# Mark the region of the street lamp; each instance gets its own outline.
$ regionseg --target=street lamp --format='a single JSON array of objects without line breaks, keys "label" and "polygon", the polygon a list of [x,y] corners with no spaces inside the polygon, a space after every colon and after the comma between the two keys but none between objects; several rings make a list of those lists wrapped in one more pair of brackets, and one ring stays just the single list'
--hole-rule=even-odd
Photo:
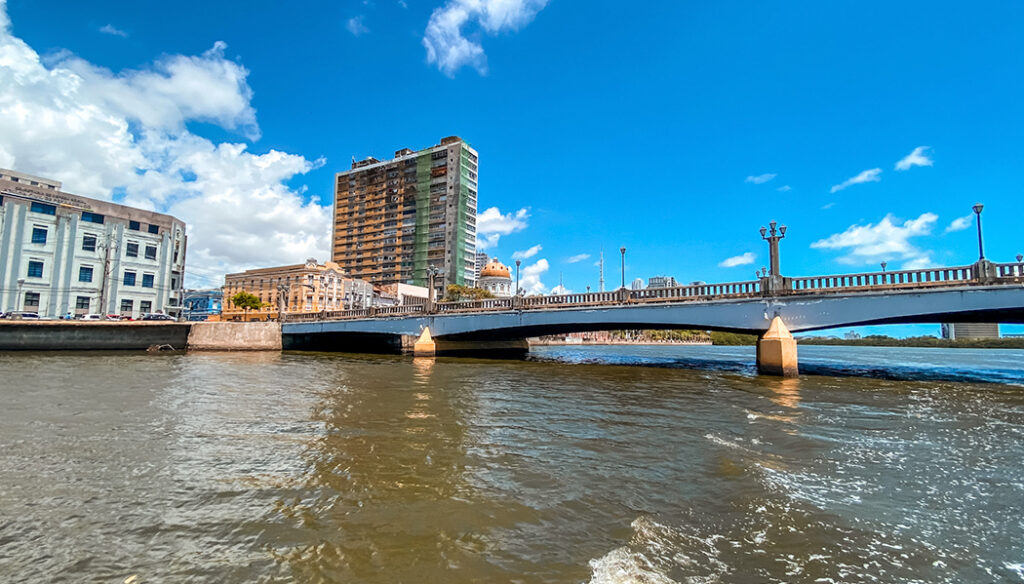
[{"label": "street lamp", "polygon": [[884,261],[880,264],[882,271],[882,272],[886,272],[887,262]]},{"label": "street lamp", "polygon": [[972,208],[977,218],[977,226],[979,250],[979,261],[984,260],[982,233],[981,218],[981,213],[984,207],[982,203],[976,203]]},{"label": "street lamp", "polygon": [[516,273],[516,287],[515,296],[519,296],[520,286],[520,282],[519,271],[521,263],[521,259],[515,259]]},{"label": "street lamp", "polygon": [[277,286],[278,294],[278,307],[279,313],[278,318],[279,322],[285,322],[285,314],[287,307],[287,302],[290,296],[291,285],[287,283],[282,283]]},{"label": "street lamp", "polygon": [[779,240],[785,237],[787,227],[783,225],[777,228],[777,224],[774,220],[769,223],[769,228],[761,227],[760,232],[763,239],[769,242],[770,250],[770,274],[776,276],[781,275],[779,251]]},{"label": "street lamp", "polygon": [[622,276],[621,281],[621,288],[625,289],[624,261],[624,257],[626,250],[624,246],[620,247],[621,261],[621,272]]},{"label": "street lamp", "polygon": [[1020,263],[1023,261],[1024,261],[1024,255],[1020,254],[1019,253],[1016,257],[1016,258],[1019,264]]},{"label": "street lamp", "polygon": [[[17,289],[17,296],[11,310],[20,310],[24,308],[24,302],[22,298],[22,289],[25,282],[25,278],[18,278],[17,281],[18,288]],[[19,302],[23,303],[22,304],[20,309],[18,307]]]}]

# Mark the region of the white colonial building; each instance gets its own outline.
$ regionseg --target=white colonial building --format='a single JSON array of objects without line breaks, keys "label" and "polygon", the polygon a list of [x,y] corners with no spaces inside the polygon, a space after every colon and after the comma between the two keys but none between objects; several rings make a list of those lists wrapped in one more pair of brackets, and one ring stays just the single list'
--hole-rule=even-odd
[{"label": "white colonial building", "polygon": [[185,223],[171,216],[61,192],[61,183],[0,168],[0,311],[22,310],[35,312],[44,317],[60,317],[90,313],[128,315],[136,318],[148,312],[162,312],[175,316],[181,313],[186,240]]},{"label": "white colonial building", "polygon": [[506,266],[499,262],[497,258],[493,258],[480,270],[480,275],[477,281],[477,287],[488,291],[497,297],[510,297],[513,295],[510,269]]}]

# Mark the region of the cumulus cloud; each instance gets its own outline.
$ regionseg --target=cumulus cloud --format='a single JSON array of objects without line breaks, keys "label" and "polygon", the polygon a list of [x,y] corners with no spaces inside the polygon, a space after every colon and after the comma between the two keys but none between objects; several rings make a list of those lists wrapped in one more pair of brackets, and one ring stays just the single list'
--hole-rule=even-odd
[{"label": "cumulus cloud", "polygon": [[770,181],[775,178],[778,174],[770,173],[763,174],[754,176],[748,176],[744,182],[756,184],[762,184]]},{"label": "cumulus cloud", "polygon": [[527,221],[529,213],[527,208],[522,208],[515,212],[504,214],[496,207],[491,207],[478,214],[476,224],[478,237],[477,244],[478,249],[485,249],[493,247],[497,244],[501,236],[521,231],[528,226]]},{"label": "cumulus cloud", "polygon": [[512,259],[526,259],[530,258],[534,256],[542,250],[542,246],[539,244],[537,244],[524,251],[517,251],[512,254]]},{"label": "cumulus cloud", "polygon": [[541,258],[535,263],[523,267],[521,275],[520,286],[528,295],[533,294],[543,294],[546,288],[541,280],[541,276],[549,269],[549,262],[545,259]]},{"label": "cumulus cloud", "polygon": [[546,6],[548,0],[448,0],[444,5],[435,9],[430,17],[422,42],[426,49],[428,62],[435,65],[446,75],[451,77],[462,67],[468,65],[473,67],[481,74],[487,73],[487,59],[479,40],[477,29],[492,35],[507,31],[516,31],[532,21],[536,14]]},{"label": "cumulus cloud", "polygon": [[565,263],[577,263],[589,259],[592,255],[585,253],[574,255],[567,259]]},{"label": "cumulus cloud", "polygon": [[566,288],[562,285],[556,285],[551,289],[550,294],[555,295],[571,294],[572,290]]},{"label": "cumulus cloud", "polygon": [[0,166],[61,180],[68,192],[110,201],[115,191],[124,196],[118,202],[174,215],[188,223],[188,266],[209,274],[300,261],[309,256],[328,258],[330,224],[329,209],[303,199],[302,193],[285,186],[288,181],[321,165],[324,161],[272,150],[263,154],[250,152],[246,143],[214,142],[190,131],[186,124],[200,120],[254,139],[260,137],[246,68],[225,56],[226,44],[219,42],[199,56],[168,55],[143,68],[113,72],[66,52],[44,63],[34,49],[11,33],[4,0],[0,0]]},{"label": "cumulus cloud", "polygon": [[812,243],[811,247],[817,249],[835,249],[847,251],[845,255],[837,259],[841,263],[855,265],[861,264],[865,265],[902,258],[905,262],[904,267],[912,267],[930,263],[928,252],[921,250],[910,243],[911,238],[929,234],[938,217],[932,213],[924,213],[917,218],[905,221],[901,224],[896,223],[892,215],[888,214],[876,224],[853,225],[843,232]]},{"label": "cumulus cloud", "polygon": [[904,171],[916,166],[933,166],[933,160],[924,152],[931,148],[927,146],[918,146],[911,153],[896,163],[895,169],[899,171]]},{"label": "cumulus cloud", "polygon": [[852,185],[870,182],[879,182],[882,170],[879,168],[876,168],[863,171],[857,175],[839,184],[831,187],[830,193],[834,193],[847,188]]},{"label": "cumulus cloud", "polygon": [[960,231],[964,230],[971,226],[974,218],[974,214],[970,214],[954,219],[944,231],[946,233]]},{"label": "cumulus cloud", "polygon": [[729,268],[744,265],[753,264],[756,259],[756,255],[751,252],[747,252],[740,255],[728,258],[719,263],[719,266]]},{"label": "cumulus cloud", "polygon": [[346,29],[352,34],[357,37],[369,32],[369,29],[365,25],[363,21],[364,17],[362,14],[351,18],[346,22]]},{"label": "cumulus cloud", "polygon": [[119,36],[125,38],[129,36],[127,32],[119,29],[110,24],[106,24],[98,30],[102,33],[114,36]]},{"label": "cumulus cloud", "polygon": [[789,185],[786,185],[776,188],[776,191],[783,192],[787,192],[791,190],[791,188]]}]

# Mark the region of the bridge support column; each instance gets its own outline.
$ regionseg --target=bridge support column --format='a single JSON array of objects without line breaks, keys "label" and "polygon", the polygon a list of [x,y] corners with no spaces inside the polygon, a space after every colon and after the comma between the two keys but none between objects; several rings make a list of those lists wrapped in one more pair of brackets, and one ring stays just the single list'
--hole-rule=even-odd
[{"label": "bridge support column", "polygon": [[776,375],[786,377],[794,377],[798,375],[798,365],[796,341],[788,330],[780,317],[776,316],[771,322],[768,330],[762,334],[757,343],[757,365],[759,374]]},{"label": "bridge support column", "polygon": [[414,344],[413,351],[414,356],[427,356],[431,357],[436,355],[436,345],[431,336],[429,326],[423,330],[423,332]]}]

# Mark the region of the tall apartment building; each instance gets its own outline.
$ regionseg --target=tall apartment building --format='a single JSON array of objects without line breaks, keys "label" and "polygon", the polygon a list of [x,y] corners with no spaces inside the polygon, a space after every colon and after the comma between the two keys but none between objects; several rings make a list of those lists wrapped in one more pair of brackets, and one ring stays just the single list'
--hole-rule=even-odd
[{"label": "tall apartment building", "polygon": [[396,151],[394,159],[383,161],[371,158],[352,163],[352,169],[336,174],[332,259],[353,277],[383,285],[397,283],[427,286],[429,267],[439,270],[434,285],[441,290],[449,284],[474,285],[476,280],[476,226],[478,154],[461,138],[453,136],[442,139],[439,145],[414,152],[407,148]]},{"label": "tall apartment building", "polygon": [[88,313],[119,314],[136,317],[149,312],[163,312],[175,316],[180,315],[186,247],[185,223],[171,216],[62,192],[60,182],[0,168],[0,311],[27,310],[48,318]]}]

